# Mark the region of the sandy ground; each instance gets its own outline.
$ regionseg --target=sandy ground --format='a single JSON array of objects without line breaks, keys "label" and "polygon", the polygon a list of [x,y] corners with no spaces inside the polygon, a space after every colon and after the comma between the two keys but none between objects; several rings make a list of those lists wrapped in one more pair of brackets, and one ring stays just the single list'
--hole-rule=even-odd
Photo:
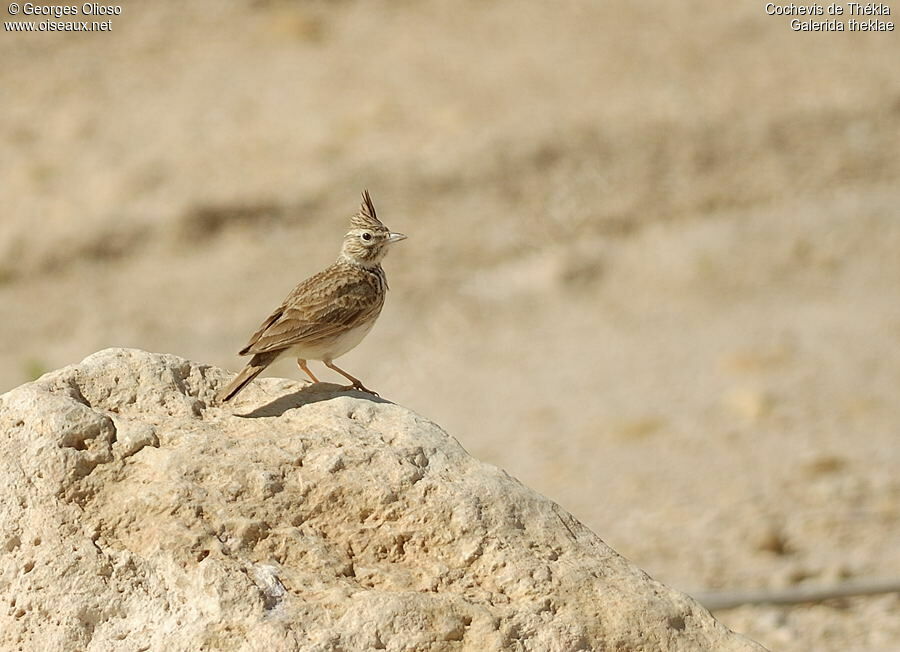
[{"label": "sandy ground", "polygon": [[[653,576],[682,590],[769,588],[900,578],[900,182],[900,36],[895,33],[799,33],[755,3],[687,2],[529,4],[510,1],[206,2],[127,3],[108,34],[0,34],[4,207],[0,216],[0,392],[109,345],[169,352],[238,369],[237,348],[295,283],[332,261],[361,188],[368,185],[386,224],[411,236],[385,261],[392,292],[377,329],[342,363],[390,400],[412,407],[444,426],[472,452],[556,500]],[[885,595],[789,607],[746,606],[716,613],[725,623],[775,650],[900,650],[900,597]],[[296,367],[284,362],[273,373],[298,377]]]}]

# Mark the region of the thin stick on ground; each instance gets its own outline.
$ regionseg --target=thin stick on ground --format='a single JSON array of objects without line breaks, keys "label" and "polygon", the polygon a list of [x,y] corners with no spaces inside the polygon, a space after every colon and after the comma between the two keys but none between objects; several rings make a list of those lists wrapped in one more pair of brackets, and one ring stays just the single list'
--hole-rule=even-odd
[{"label": "thin stick on ground", "polygon": [[821,602],[833,599],[892,593],[900,593],[900,578],[889,580],[865,580],[848,582],[829,587],[799,586],[776,590],[725,591],[717,592],[699,592],[691,594],[698,602],[711,611],[729,609],[745,605],[786,605]]}]

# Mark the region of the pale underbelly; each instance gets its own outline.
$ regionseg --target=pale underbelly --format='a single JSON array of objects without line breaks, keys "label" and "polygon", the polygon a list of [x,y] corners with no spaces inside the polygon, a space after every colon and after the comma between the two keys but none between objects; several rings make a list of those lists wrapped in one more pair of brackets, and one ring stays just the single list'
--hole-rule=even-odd
[{"label": "pale underbelly", "polygon": [[375,319],[368,322],[369,323],[356,328],[328,341],[294,345],[285,351],[283,357],[291,357],[308,360],[333,360],[348,352],[359,344],[373,327]]}]

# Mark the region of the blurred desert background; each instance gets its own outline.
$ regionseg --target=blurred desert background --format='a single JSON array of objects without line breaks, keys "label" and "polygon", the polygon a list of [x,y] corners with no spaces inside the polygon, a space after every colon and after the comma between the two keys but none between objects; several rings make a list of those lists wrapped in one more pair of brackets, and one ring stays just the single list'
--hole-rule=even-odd
[{"label": "blurred desert background", "polygon": [[[757,2],[524,3],[507,0],[125,3],[109,34],[1,34],[2,215],[0,225],[0,392],[112,345],[166,352],[238,370],[237,350],[294,284],[333,261],[362,187],[369,187],[383,222],[409,236],[384,261],[392,291],[378,325],[364,343],[338,362],[388,399],[412,408],[444,427],[471,452],[560,503],[616,549],[659,580],[684,591],[769,589],[900,578],[900,38],[890,33],[797,33]],[[900,650],[900,596],[887,594],[781,607],[753,605],[715,612],[726,624],[775,650]],[[302,377],[287,361],[269,375]]]}]

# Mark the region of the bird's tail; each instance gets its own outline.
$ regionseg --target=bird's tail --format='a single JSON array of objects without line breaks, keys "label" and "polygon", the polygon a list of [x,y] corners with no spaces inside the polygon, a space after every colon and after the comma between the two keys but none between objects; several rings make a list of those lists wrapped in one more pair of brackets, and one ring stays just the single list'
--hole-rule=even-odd
[{"label": "bird's tail", "polygon": [[230,384],[218,393],[216,397],[217,401],[221,403],[227,402],[242,390],[274,361],[278,356],[280,352],[268,352],[254,355],[249,362],[239,374],[232,380]]}]

